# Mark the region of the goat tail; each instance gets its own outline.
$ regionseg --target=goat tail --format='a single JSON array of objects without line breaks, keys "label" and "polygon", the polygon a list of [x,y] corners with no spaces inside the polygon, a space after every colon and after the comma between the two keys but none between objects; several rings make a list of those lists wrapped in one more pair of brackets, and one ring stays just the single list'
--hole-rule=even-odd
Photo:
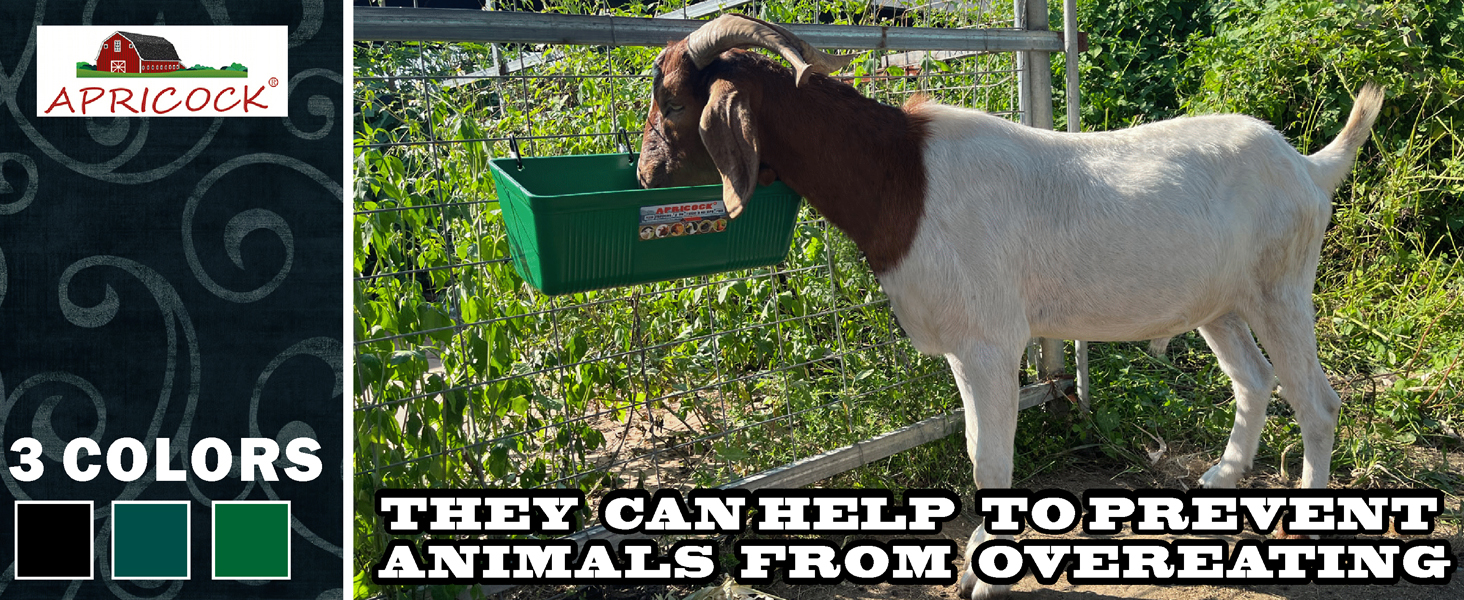
[{"label": "goat tail", "polygon": [[1320,186],[1327,190],[1335,190],[1351,169],[1358,150],[1369,137],[1371,127],[1379,113],[1384,96],[1384,90],[1373,82],[1367,82],[1358,93],[1347,122],[1343,129],[1329,145],[1308,157],[1312,165],[1312,178]]}]

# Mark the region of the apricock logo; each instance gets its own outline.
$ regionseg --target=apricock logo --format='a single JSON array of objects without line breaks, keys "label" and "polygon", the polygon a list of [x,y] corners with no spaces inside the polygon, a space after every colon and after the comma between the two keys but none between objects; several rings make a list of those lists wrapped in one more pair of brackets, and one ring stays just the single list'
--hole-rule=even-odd
[{"label": "apricock logo", "polygon": [[274,117],[287,116],[288,81],[288,29],[283,26],[39,26],[37,33],[37,116],[253,116]]}]

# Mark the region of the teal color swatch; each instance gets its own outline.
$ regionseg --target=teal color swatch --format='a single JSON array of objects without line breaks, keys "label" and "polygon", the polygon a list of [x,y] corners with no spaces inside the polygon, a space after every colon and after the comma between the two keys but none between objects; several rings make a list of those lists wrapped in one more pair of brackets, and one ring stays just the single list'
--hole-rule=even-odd
[{"label": "teal color swatch", "polygon": [[291,521],[288,501],[264,501],[254,502],[214,501],[213,506],[213,579],[288,579],[290,575],[290,539]]},{"label": "teal color swatch", "polygon": [[112,527],[112,579],[187,579],[190,575],[190,507],[188,502],[119,502],[113,502]]}]

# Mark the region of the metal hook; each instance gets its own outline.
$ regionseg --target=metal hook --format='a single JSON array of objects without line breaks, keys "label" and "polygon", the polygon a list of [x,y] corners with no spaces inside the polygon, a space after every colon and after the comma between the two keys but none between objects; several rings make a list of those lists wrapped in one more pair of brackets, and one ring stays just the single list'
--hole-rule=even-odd
[{"label": "metal hook", "polygon": [[636,164],[636,156],[631,150],[630,141],[627,132],[622,129],[617,128],[617,144],[619,151],[624,152],[628,155],[629,162],[632,164]]},{"label": "metal hook", "polygon": [[514,134],[510,133],[508,137],[510,156],[515,160],[518,170],[522,171],[524,167],[521,157],[518,142]]}]

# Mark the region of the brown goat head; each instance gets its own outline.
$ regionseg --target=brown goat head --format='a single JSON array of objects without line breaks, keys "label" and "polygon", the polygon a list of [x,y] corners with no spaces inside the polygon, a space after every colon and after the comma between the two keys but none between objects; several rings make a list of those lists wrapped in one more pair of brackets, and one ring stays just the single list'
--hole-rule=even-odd
[{"label": "brown goat head", "polygon": [[846,65],[853,56],[833,56],[817,50],[779,26],[738,14],[728,14],[707,23],[685,39],[670,43],[655,59],[651,104],[643,134],[643,143],[637,171],[640,184],[647,188],[711,184],[721,180],[725,205],[730,217],[738,216],[759,182],[758,142],[749,95],[713,66],[725,52],[754,45],[775,50],[793,65],[797,84],[802,85],[811,73],[831,73]]},{"label": "brown goat head", "polygon": [[653,188],[711,184],[720,181],[715,165],[700,138],[699,127],[700,116],[708,98],[706,86],[696,84],[701,74],[686,56],[686,41],[671,42],[658,56],[652,70],[653,83],[650,109],[644,126],[642,147],[638,165],[639,183],[646,188]]}]

